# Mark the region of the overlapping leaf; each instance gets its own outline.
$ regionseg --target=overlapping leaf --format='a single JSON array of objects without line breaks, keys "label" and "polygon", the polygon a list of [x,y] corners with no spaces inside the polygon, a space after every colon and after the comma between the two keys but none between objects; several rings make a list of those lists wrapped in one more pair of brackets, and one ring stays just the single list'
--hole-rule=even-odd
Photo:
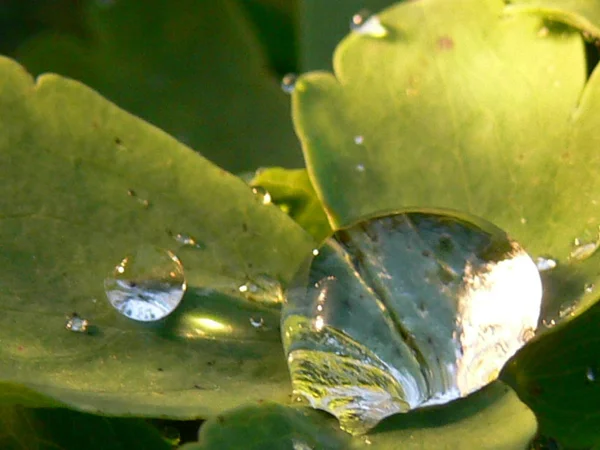
[{"label": "overlapping leaf", "polygon": [[[275,309],[244,298],[237,287],[253,282],[253,300],[277,295],[277,282],[288,280],[314,245],[310,237],[274,205],[263,205],[242,181],[221,170],[156,128],[124,112],[81,84],[54,75],[42,76],[35,85],[24,69],[8,59],[0,59],[0,267],[0,298],[3,312],[0,321],[0,381],[4,382],[2,397],[11,400],[11,387],[19,384],[77,408],[114,414],[183,417],[206,416],[249,400],[262,398],[285,401],[290,387],[278,333],[279,315]],[[189,288],[179,309],[156,325],[141,325],[121,316],[106,302],[102,281],[121,259],[147,244],[174,251],[182,260]],[[65,316],[74,311],[91,322],[96,331],[93,335],[66,331]],[[178,233],[193,237],[203,248],[186,246],[174,238]],[[40,400],[20,390],[31,405]],[[264,326],[254,328],[251,317]]]}]

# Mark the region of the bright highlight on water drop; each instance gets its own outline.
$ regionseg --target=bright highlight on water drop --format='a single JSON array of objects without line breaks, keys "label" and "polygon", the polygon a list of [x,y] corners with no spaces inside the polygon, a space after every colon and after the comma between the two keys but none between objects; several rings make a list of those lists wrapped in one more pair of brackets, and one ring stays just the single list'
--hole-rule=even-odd
[{"label": "bright highlight on water drop", "polygon": [[363,10],[351,17],[350,26],[351,31],[364,35],[377,38],[382,38],[388,35],[388,31],[381,23],[379,19],[376,15],[371,15],[367,10]]},{"label": "bright highlight on water drop", "polygon": [[106,295],[111,305],[124,316],[134,320],[148,322],[162,319],[174,311],[181,301],[186,289],[186,284],[182,264],[176,256],[169,251],[150,246],[143,246],[136,253],[126,256],[114,269],[104,283]]},{"label": "bright highlight on water drop", "polygon": [[342,428],[355,435],[366,432],[387,416],[425,406],[446,403],[474,392],[493,381],[509,358],[533,336],[540,314],[542,287],[538,267],[522,248],[499,229],[479,219],[450,216],[445,214],[414,212],[372,219],[339,231],[320,248],[310,267],[299,273],[288,291],[282,311],[282,336],[295,395],[304,396],[314,408],[328,411],[339,419]]}]

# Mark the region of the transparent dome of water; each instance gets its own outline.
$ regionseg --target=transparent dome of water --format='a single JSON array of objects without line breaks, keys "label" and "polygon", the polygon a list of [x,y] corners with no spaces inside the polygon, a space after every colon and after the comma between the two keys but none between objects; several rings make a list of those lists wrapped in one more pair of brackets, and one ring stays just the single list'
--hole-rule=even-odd
[{"label": "transparent dome of water", "polygon": [[484,221],[435,213],[413,212],[371,219],[337,233],[325,243],[300,272],[288,291],[282,313],[282,335],[295,395],[305,397],[313,407],[330,412],[338,418],[343,429],[354,434],[364,433],[387,416],[425,406],[446,403],[474,392],[494,380],[507,360],[534,335],[541,308],[542,285],[536,264],[519,245],[499,229]]}]

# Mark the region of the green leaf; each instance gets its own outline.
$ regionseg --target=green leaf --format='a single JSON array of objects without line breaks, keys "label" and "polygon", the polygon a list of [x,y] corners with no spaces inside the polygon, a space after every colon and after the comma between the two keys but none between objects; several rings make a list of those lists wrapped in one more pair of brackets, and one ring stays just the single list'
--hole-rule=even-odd
[{"label": "green leaf", "polygon": [[518,392],[520,397],[537,415],[541,433],[556,439],[569,448],[586,448],[595,444],[600,445],[600,356],[600,341],[598,333],[598,323],[600,323],[600,303],[597,303],[584,314],[565,324],[556,328],[554,332],[533,341],[521,350],[513,360],[504,369],[501,378]]},{"label": "green leaf", "polygon": [[514,12],[532,12],[552,20],[560,21],[582,30],[597,38],[600,38],[600,4],[594,0],[508,0],[509,6],[508,10]]},{"label": "green leaf", "polygon": [[78,450],[82,449],[91,450],[121,450],[130,449],[169,450],[170,446],[163,440],[156,429],[143,420],[139,419],[109,418],[80,413],[61,408],[57,409],[29,409],[18,406],[1,406],[0,411],[0,448],[7,450]]},{"label": "green leaf", "polygon": [[[532,14],[514,14],[499,0],[430,0],[397,5],[378,16],[388,33],[382,37],[354,32],[339,45],[334,56],[335,75],[315,71],[299,78],[293,97],[293,118],[303,146],[309,174],[334,229],[346,227],[364,217],[388,211],[416,208],[460,211],[484,218],[505,230],[535,256],[547,255],[559,262],[556,269],[543,273],[545,296],[544,316],[558,315],[560,306],[579,304],[578,314],[599,298],[589,287],[600,282],[598,240],[600,189],[599,121],[600,84],[598,70],[586,81],[586,61],[582,38],[576,30]],[[590,335],[582,339],[587,357],[600,353],[600,344]],[[573,243],[575,239],[591,246],[591,251],[581,257]],[[529,371],[523,356],[515,359],[514,373]],[[569,371],[570,359],[566,354],[564,360],[556,361],[558,371]],[[550,358],[551,346],[547,346],[543,358]],[[548,387],[548,397],[558,388]],[[557,422],[563,416],[556,411]]]},{"label": "green leaf", "polygon": [[305,169],[288,170],[281,168],[270,168],[259,170],[250,182],[250,186],[261,187],[267,190],[273,202],[286,212],[299,224],[319,242],[321,242],[332,233],[327,217],[311,183]]},{"label": "green leaf", "polygon": [[260,405],[250,405],[241,407],[218,416],[206,422],[200,429],[198,444],[190,444],[182,446],[180,450],[208,450],[235,449],[260,450],[264,449],[275,450],[289,450],[320,449],[335,450],[347,449],[350,436],[338,429],[337,423],[325,414],[309,408],[295,408],[272,403],[267,403]]},{"label": "green leaf", "polygon": [[154,0],[148,1],[120,0],[115,2],[87,1],[87,16],[91,37],[87,42],[68,35],[42,35],[25,44],[18,53],[18,59],[34,74],[50,71],[80,80],[126,109],[153,123],[223,167],[236,172],[267,165],[302,167],[301,156],[288,113],[288,101],[273,73],[267,72],[268,61],[251,24],[236,1],[211,2]]},{"label": "green leaf", "polygon": [[535,417],[507,386],[497,382],[470,397],[442,407],[430,408],[393,416],[385,420],[367,436],[353,438],[334,428],[338,423],[331,417],[310,409],[286,407],[272,404],[242,407],[209,420],[200,428],[199,443],[183,446],[182,450],[208,450],[229,448],[298,450],[303,449],[324,450],[345,449],[378,450],[397,449],[410,450],[414,449],[493,450],[524,450],[536,431]]},{"label": "green leaf", "polygon": [[[287,282],[314,247],[314,240],[275,206],[262,204],[243,181],[215,166],[158,129],[125,112],[81,84],[55,75],[43,75],[35,84],[19,65],[0,57],[0,268],[0,301],[3,313],[0,319],[0,380],[5,391],[18,384],[81,410],[115,414],[185,418],[207,416],[257,398],[284,401],[291,390],[280,343],[278,310],[262,301],[278,300],[278,282]],[[105,299],[103,281],[125,256],[148,244],[177,253],[183,265],[188,289],[178,310],[159,323],[139,323],[122,317]],[[65,316],[75,311],[89,322],[95,333],[76,333],[65,330]],[[184,245],[172,237],[179,232],[193,237],[203,248]],[[249,319],[262,319],[264,326],[256,329]],[[243,294],[237,289],[241,285],[254,287]],[[30,404],[38,400],[21,389]],[[1,395],[10,400],[10,391]]]}]

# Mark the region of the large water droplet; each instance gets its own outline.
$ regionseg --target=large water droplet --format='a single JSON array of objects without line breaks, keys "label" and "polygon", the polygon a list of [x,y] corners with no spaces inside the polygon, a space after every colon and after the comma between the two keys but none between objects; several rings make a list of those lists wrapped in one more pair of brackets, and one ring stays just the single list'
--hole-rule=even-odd
[{"label": "large water droplet", "polygon": [[292,94],[295,88],[295,87],[297,80],[297,75],[292,73],[290,73],[283,76],[281,83],[281,87],[284,92],[288,94]]},{"label": "large water droplet", "polygon": [[362,10],[358,13],[353,15],[350,22],[350,27],[351,31],[364,35],[377,38],[387,37],[388,31],[381,23],[379,19],[376,15],[370,15],[369,11],[365,10]]},{"label": "large water droplet", "polygon": [[519,245],[494,226],[477,219],[472,221],[440,214],[408,213],[373,219],[336,233],[297,277],[289,291],[282,312],[282,335],[295,395],[302,395],[316,408],[326,410],[339,418],[342,428],[354,434],[360,434],[373,427],[384,417],[423,406],[446,403],[475,391],[492,381],[509,358],[532,336],[539,318],[542,290],[540,276],[536,265]]},{"label": "large water droplet", "polygon": [[150,246],[143,246],[134,254],[127,256],[117,265],[112,273],[104,282],[105,292],[110,303],[122,314],[129,318],[139,321],[154,321],[162,319],[175,310],[184,295],[186,284],[182,265],[178,258],[171,252]]},{"label": "large water droplet", "polygon": [[65,324],[65,328],[70,331],[74,332],[83,333],[87,333],[89,325],[89,321],[81,317],[76,313],[74,313],[67,317],[67,321]]}]

